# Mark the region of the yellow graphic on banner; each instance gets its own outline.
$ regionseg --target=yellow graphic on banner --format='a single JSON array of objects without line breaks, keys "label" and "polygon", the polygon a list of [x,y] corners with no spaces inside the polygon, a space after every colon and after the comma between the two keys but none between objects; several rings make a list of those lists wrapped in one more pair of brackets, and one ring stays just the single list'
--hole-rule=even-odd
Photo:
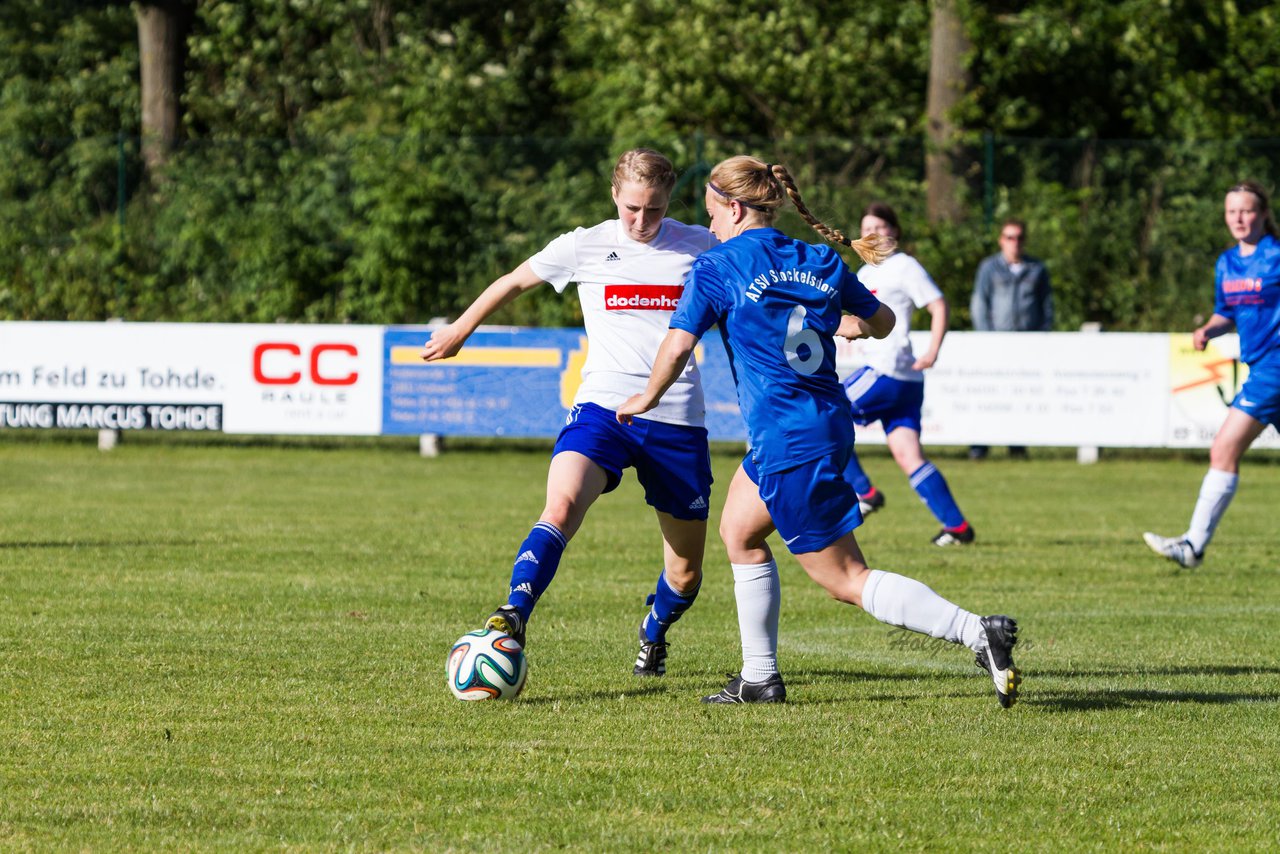
[{"label": "yellow graphic on banner", "polygon": [[1228,405],[1246,379],[1248,372],[1247,365],[1225,353],[1211,340],[1204,351],[1196,351],[1192,345],[1190,335],[1170,335],[1171,392],[1176,395],[1193,394],[1208,394],[1213,400],[1224,401]]},{"label": "yellow graphic on banner", "polygon": [[[569,351],[566,368],[561,377],[561,402],[563,407],[567,409],[571,408],[575,397],[582,382],[582,370],[586,362],[589,345],[588,339],[584,336],[580,336],[578,349]],[[695,348],[692,358],[698,363],[704,360],[704,350],[700,342]]]},{"label": "yellow graphic on banner", "polygon": [[1195,351],[1190,334],[1173,334],[1169,336],[1170,352],[1171,445],[1187,444],[1201,446],[1209,443],[1221,425],[1228,408],[1247,377],[1248,367],[1229,352],[1233,337],[1225,348],[1211,340],[1204,351]]},{"label": "yellow graphic on banner", "polygon": [[561,374],[560,391],[561,405],[566,409],[572,408],[573,401],[582,382],[582,371],[586,361],[589,343],[586,336],[580,336],[578,348],[569,351],[565,371]]}]

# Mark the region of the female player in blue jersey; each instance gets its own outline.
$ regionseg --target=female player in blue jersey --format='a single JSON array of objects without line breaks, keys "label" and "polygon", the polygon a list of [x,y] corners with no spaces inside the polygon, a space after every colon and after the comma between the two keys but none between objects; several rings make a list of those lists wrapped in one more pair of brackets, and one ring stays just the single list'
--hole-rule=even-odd
[{"label": "female player in blue jersey", "polygon": [[780,595],[777,566],[765,538],[775,530],[811,578],[839,601],[860,606],[878,620],[969,646],[993,680],[1002,707],[1015,702],[1019,676],[1012,659],[1017,624],[1006,615],[981,618],[954,605],[920,582],[897,574],[868,568],[852,531],[862,521],[856,492],[843,474],[854,439],[852,412],[835,370],[834,336],[846,312],[855,316],[853,335],[883,338],[892,330],[895,316],[854,277],[833,248],[794,240],[771,226],[788,196],[803,218],[827,239],[854,248],[866,262],[882,261],[889,249],[877,235],[852,242],[810,215],[787,169],[745,155],[722,161],[712,172],[704,195],[712,230],[722,243],[695,260],[646,389],[616,409],[622,424],[654,407],[688,361],[697,341],[712,325],[719,324],[729,354],[751,447],[730,484],[720,529],[732,565],[744,657],[743,669],[722,691],[703,699],[711,703],[783,702],[786,694],[776,658]]},{"label": "female player in blue jersey", "polygon": [[648,503],[655,509],[663,540],[664,566],[639,629],[640,649],[633,671],[638,676],[663,676],[668,652],[666,631],[692,604],[700,587],[711,474],[701,381],[695,365],[678,377],[672,395],[634,431],[617,424],[613,409],[645,386],[692,260],[715,242],[709,231],[664,217],[676,178],[671,161],[654,150],[634,149],[619,157],[612,178],[612,196],[619,218],[566,233],[487,288],[455,322],[434,332],[422,355],[428,361],[453,357],[484,319],[521,293],[549,282],[559,293],[576,281],[590,346],[579,391],[552,453],[543,512],[515,553],[507,601],[488,618],[487,627],[512,635],[523,647],[529,618],[556,573],[563,553],[597,498],[617,487],[626,468],[634,467]]},{"label": "female player in blue jersey", "polygon": [[1179,537],[1164,537],[1151,532],[1143,534],[1149,548],[1184,567],[1197,567],[1236,491],[1242,455],[1269,424],[1280,427],[1280,237],[1265,189],[1259,183],[1244,181],[1232,186],[1225,196],[1225,222],[1237,244],[1220,255],[1215,268],[1215,312],[1209,320],[1193,332],[1193,347],[1203,351],[1209,340],[1234,330],[1239,334],[1240,358],[1250,367],[1246,382],[1232,403],[1211,447],[1209,469],[1203,480],[1187,531]]},{"label": "female player in blue jersey", "polygon": [[[958,506],[942,473],[925,457],[920,437],[924,386],[924,371],[935,364],[948,324],[948,301],[916,258],[897,250],[881,263],[862,267],[856,276],[897,318],[889,336],[864,342],[861,354],[864,365],[844,379],[844,386],[852,406],[855,423],[863,425],[881,421],[891,454],[922,501],[943,527],[931,541],[940,548],[973,543],[975,532]],[[866,207],[861,222],[861,237],[880,235],[896,243],[901,239],[897,213],[887,204],[875,202]],[[865,515],[885,505],[883,494],[875,488],[861,466],[855,450],[851,455],[845,474],[860,496],[860,508]],[[929,348],[916,358],[909,338],[911,317],[916,308],[925,308],[931,316]]]}]

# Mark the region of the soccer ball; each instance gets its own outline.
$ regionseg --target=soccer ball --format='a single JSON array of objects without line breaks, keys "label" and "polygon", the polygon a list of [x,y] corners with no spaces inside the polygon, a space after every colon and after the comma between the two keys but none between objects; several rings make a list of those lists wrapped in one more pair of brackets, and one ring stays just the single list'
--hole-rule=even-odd
[{"label": "soccer ball", "polygon": [[528,668],[527,659],[520,644],[507,634],[488,629],[481,629],[462,636],[453,646],[449,653],[446,665],[446,673],[449,688],[456,697],[462,700],[514,699],[523,690]]}]

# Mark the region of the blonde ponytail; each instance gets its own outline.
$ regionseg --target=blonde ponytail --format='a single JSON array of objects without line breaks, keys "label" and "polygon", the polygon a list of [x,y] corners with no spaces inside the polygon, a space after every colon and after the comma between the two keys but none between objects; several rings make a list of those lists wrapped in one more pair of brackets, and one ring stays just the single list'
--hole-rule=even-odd
[{"label": "blonde ponytail", "polygon": [[880,264],[896,250],[896,241],[880,235],[872,235],[852,241],[842,232],[821,222],[809,211],[787,168],[780,164],[768,164],[752,156],[738,155],[721,162],[711,171],[709,187],[723,199],[737,201],[744,206],[753,210],[766,224],[771,224],[786,197],[790,199],[803,219],[828,241],[851,248],[868,264]]},{"label": "blonde ponytail", "polygon": [[828,241],[852,248],[866,264],[879,265],[896,250],[896,241],[885,236],[873,234],[851,241],[843,232],[820,221],[807,208],[795,183],[785,166],[774,163],[770,168],[771,174],[781,185],[803,219]]}]

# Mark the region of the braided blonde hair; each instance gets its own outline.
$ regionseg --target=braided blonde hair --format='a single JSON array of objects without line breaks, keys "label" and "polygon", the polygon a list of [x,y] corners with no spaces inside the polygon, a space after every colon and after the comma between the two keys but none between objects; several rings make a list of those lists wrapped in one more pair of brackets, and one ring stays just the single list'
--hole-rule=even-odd
[{"label": "braided blonde hair", "polygon": [[878,235],[872,235],[852,241],[843,232],[820,221],[809,210],[787,168],[780,164],[768,164],[757,158],[745,154],[723,160],[711,171],[710,180],[711,187],[721,198],[723,205],[734,199],[758,213],[758,217],[770,225],[788,197],[803,219],[828,241],[851,248],[868,264],[879,264],[891,255],[896,247],[894,240]]}]

